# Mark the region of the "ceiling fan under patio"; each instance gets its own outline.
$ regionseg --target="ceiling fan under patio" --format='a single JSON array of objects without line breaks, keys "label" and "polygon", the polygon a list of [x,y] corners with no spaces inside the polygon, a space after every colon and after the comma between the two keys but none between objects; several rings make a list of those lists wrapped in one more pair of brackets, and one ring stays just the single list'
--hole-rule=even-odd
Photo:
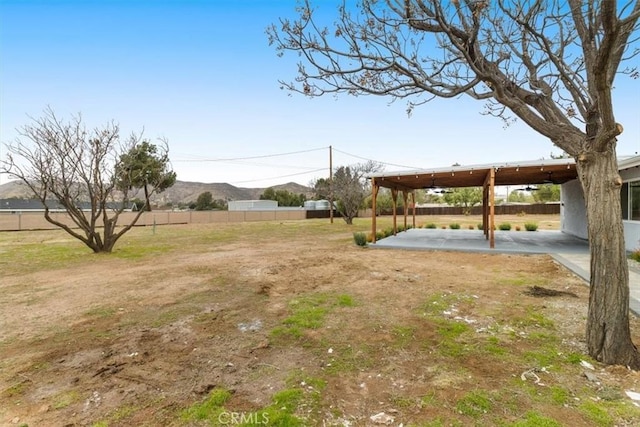
[{"label": "ceiling fan under patio", "polygon": [[426,190],[430,190],[432,193],[437,194],[447,194],[452,193],[452,191],[440,188],[441,187],[436,186],[435,182],[435,178],[431,178],[431,183],[429,186],[425,186],[424,189]]},{"label": "ceiling fan under patio", "polygon": [[532,187],[531,185],[527,185],[527,186],[523,188],[515,189],[515,191],[526,191],[530,192],[533,191],[537,191],[540,189],[536,187]]}]

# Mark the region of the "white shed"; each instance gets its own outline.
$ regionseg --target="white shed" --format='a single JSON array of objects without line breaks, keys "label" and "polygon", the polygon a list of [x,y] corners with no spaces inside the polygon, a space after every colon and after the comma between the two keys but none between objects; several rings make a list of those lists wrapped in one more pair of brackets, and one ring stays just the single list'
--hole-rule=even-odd
[{"label": "white shed", "polygon": [[267,211],[274,210],[278,209],[278,202],[271,200],[240,200],[236,201],[228,201],[228,211]]}]

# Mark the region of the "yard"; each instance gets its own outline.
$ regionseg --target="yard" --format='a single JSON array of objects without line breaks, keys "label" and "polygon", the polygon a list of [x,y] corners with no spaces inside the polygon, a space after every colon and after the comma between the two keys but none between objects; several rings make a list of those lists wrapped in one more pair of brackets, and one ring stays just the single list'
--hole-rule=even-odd
[{"label": "yard", "polygon": [[[370,232],[370,219],[358,219],[351,228],[338,219],[332,226],[327,220],[140,227],[125,235],[112,255],[96,255],[60,231],[0,232],[0,425],[35,426],[171,426],[204,425],[341,426],[401,425],[408,426],[640,426],[640,411],[625,392],[640,392],[640,374],[619,366],[603,367],[586,356],[583,336],[589,290],[583,282],[545,256],[406,251],[360,248],[353,243],[353,231]],[[559,217],[496,217],[496,223],[537,222],[540,230],[558,229]],[[464,228],[482,221],[477,217],[420,218],[417,225],[434,222],[440,227],[457,221]],[[532,296],[533,286],[559,291],[555,296]],[[633,340],[640,343],[640,322],[632,317]],[[378,218],[379,227],[389,227],[391,218]]]}]

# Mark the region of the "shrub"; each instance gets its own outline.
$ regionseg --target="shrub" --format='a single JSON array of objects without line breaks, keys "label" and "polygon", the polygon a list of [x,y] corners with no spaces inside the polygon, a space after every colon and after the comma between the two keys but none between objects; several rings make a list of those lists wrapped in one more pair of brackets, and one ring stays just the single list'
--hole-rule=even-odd
[{"label": "shrub", "polygon": [[452,229],[460,229],[460,224],[456,223],[453,223],[449,225],[449,228]]},{"label": "shrub", "polygon": [[468,229],[471,230],[475,229],[474,228],[474,226],[472,225],[468,225]]},{"label": "shrub", "polygon": [[397,232],[401,232],[405,230],[405,227],[402,225],[398,225],[397,228]]},{"label": "shrub", "polygon": [[393,235],[394,233],[393,228],[388,228],[383,231],[384,235],[384,237],[388,237]]},{"label": "shrub", "polygon": [[536,231],[538,227],[539,226],[535,223],[525,223],[524,225],[526,230],[529,231]]},{"label": "shrub", "polygon": [[353,233],[354,242],[359,246],[366,246],[367,244],[367,237],[365,233],[361,232],[357,232]]},{"label": "shrub", "polygon": [[526,212],[524,211],[522,211],[516,214],[516,215],[520,217],[526,216]]},{"label": "shrub", "polygon": [[373,235],[372,233],[368,233],[367,236],[367,243],[372,243],[373,241]]},{"label": "shrub", "polygon": [[376,240],[380,240],[386,237],[383,231],[377,231],[376,234]]},{"label": "shrub", "polygon": [[509,223],[502,223],[499,225],[499,229],[504,231],[508,231],[511,230],[511,224]]},{"label": "shrub", "polygon": [[522,228],[518,225],[516,226],[515,227],[515,231],[520,231],[521,229]]},{"label": "shrub", "polygon": [[630,254],[630,258],[635,261],[640,262],[640,249],[637,249]]},{"label": "shrub", "polygon": [[425,228],[429,229],[433,229],[437,228],[437,227],[435,223],[429,223],[425,225]]},{"label": "shrub", "polygon": [[441,226],[442,229],[446,229],[447,227],[444,225]]},{"label": "shrub", "polygon": [[477,229],[479,230],[483,230],[483,225],[482,223],[478,223],[477,225]]}]

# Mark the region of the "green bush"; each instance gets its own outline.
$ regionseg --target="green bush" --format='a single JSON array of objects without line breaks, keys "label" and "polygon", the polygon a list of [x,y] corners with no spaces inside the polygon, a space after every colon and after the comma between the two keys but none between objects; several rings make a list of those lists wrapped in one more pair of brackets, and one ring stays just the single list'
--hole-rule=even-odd
[{"label": "green bush", "polygon": [[479,230],[483,230],[483,225],[482,223],[478,223],[477,225],[477,229]]},{"label": "green bush", "polygon": [[460,229],[460,224],[456,223],[453,223],[449,225],[449,228],[452,229]]},{"label": "green bush", "polygon": [[405,230],[405,227],[403,225],[399,225],[395,228],[397,228],[397,232],[401,232]]},{"label": "green bush", "polygon": [[468,229],[471,230],[475,229],[474,228],[474,226],[472,225],[468,225]]},{"label": "green bush", "polygon": [[499,229],[504,231],[508,231],[511,230],[511,224],[509,223],[502,223],[499,225]]},{"label": "green bush", "polygon": [[535,223],[525,223],[524,226],[527,231],[536,231],[538,227],[539,226]]},{"label": "green bush", "polygon": [[367,244],[367,237],[365,233],[361,232],[357,232],[353,233],[354,242],[359,246],[366,246]]},{"label": "green bush", "polygon": [[437,228],[437,227],[435,223],[429,223],[425,225],[425,228],[429,229],[433,229]]},{"label": "green bush", "polygon": [[378,231],[375,233],[376,239],[376,240],[380,240],[386,237],[383,231]]},{"label": "green bush", "polygon": [[630,259],[634,260],[638,262],[640,262],[640,249],[637,249],[630,254]]},{"label": "green bush", "polygon": [[388,228],[383,231],[384,235],[384,237],[388,237],[394,235],[394,233],[393,228]]}]

